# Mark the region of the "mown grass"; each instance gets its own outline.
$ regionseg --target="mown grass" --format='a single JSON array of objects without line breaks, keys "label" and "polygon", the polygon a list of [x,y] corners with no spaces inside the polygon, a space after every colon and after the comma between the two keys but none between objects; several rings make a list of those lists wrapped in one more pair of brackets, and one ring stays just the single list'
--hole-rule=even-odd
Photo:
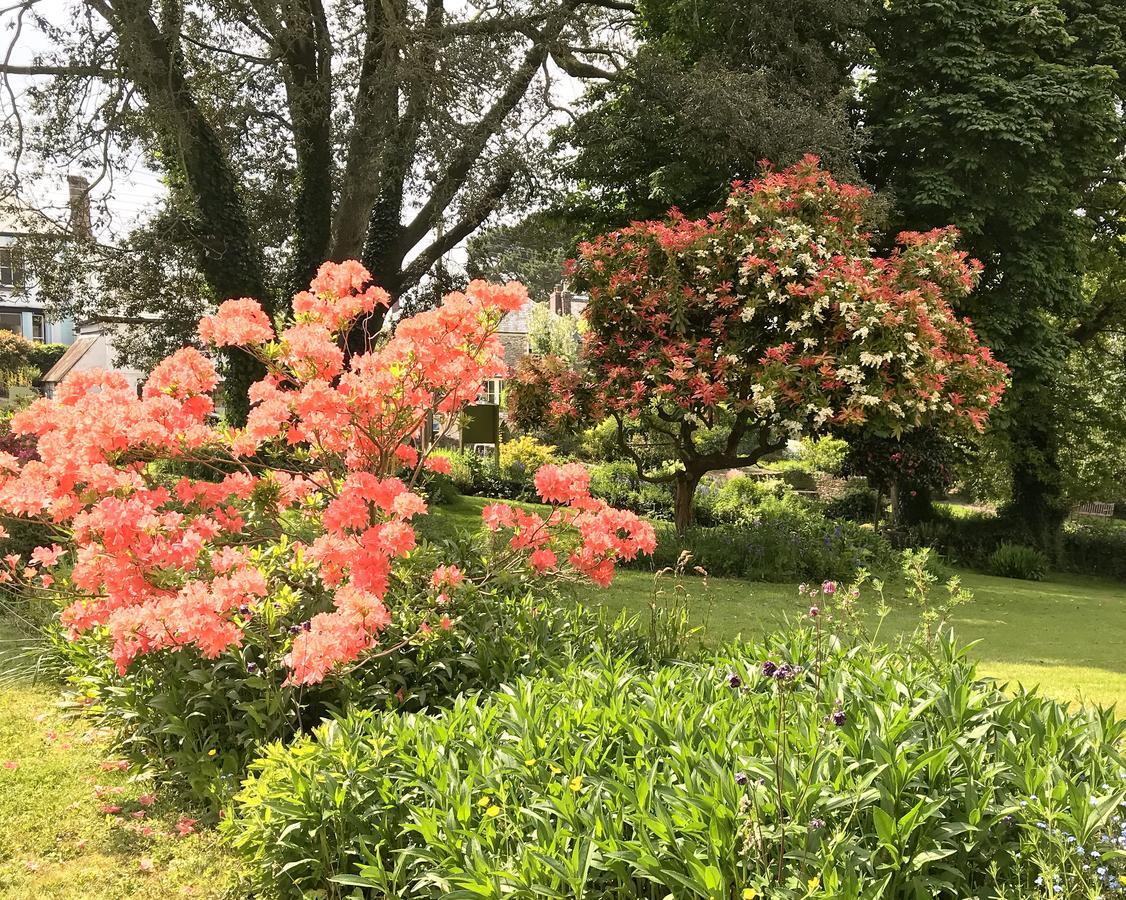
[{"label": "mown grass", "polygon": [[[1126,715],[1126,584],[1076,575],[1057,574],[1039,583],[958,571],[964,586],[974,592],[975,602],[956,609],[951,620],[960,640],[977,642],[973,652],[984,673],[1005,681],[1039,687],[1044,694],[1069,701],[1117,704]],[[714,643],[765,633],[808,609],[798,601],[796,585],[713,578],[705,579],[687,578],[695,624],[705,627],[707,641]],[[626,610],[646,615],[653,590],[652,574],[622,569],[609,589],[585,588],[579,596],[586,602],[599,602],[613,611]],[[489,501],[479,498],[463,498],[442,509],[441,518],[452,527],[475,528],[480,520],[480,509]],[[885,592],[894,609],[883,626],[888,637],[911,631],[919,621],[917,610],[905,606],[893,585]],[[876,604],[870,593],[864,596],[870,611]]]},{"label": "mown grass", "polygon": [[[40,900],[59,897],[68,900],[160,900],[179,897],[218,898],[231,895],[238,875],[233,857],[224,850],[214,830],[197,825],[194,833],[182,837],[177,827],[186,812],[170,798],[158,795],[150,808],[138,802],[152,787],[113,766],[109,738],[84,718],[66,714],[60,707],[57,687],[32,684],[25,680],[6,678],[0,687],[0,896],[6,900]],[[12,648],[18,635],[0,622],[0,674],[9,673],[14,661],[3,650]],[[119,814],[105,811],[108,806],[121,806]]]}]

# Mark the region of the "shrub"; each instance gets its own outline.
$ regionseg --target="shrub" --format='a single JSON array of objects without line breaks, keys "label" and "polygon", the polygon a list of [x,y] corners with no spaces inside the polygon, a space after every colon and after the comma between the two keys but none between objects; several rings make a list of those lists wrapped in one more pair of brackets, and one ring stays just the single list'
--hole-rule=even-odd
[{"label": "shrub", "polygon": [[988,569],[992,574],[1004,577],[1039,581],[1046,577],[1049,565],[1046,555],[1035,548],[1021,544],[1003,543],[990,554]]},{"label": "shrub", "polygon": [[484,496],[498,499],[532,501],[538,498],[531,476],[521,470],[518,475],[506,473],[493,456],[484,456],[469,450],[444,450],[435,452],[450,460],[450,477],[454,486],[460,493],[471,496]]},{"label": "shrub", "polygon": [[942,506],[936,506],[932,520],[886,532],[893,544],[900,547],[933,547],[955,564],[981,570],[988,569],[990,555],[1002,543],[1027,543],[1029,539],[1025,529],[1018,522],[986,512],[956,513]]},{"label": "shrub", "polygon": [[1104,576],[1126,581],[1126,525],[1113,521],[1101,522],[1071,520],[1064,525],[1061,567],[1069,571],[1087,574]]},{"label": "shrub", "polygon": [[792,490],[784,481],[772,478],[763,480],[744,476],[737,476],[721,482],[715,489],[702,484],[697,504],[697,515],[699,524],[727,524],[745,522],[754,516],[756,508],[767,501],[789,496]]},{"label": "shrub", "polygon": [[669,520],[672,516],[672,494],[668,486],[643,481],[638,477],[636,467],[632,462],[617,461],[590,466],[590,488],[592,495],[599,498],[616,507],[630,510],[656,519]]},{"label": "shrub", "polygon": [[870,529],[850,522],[831,522],[817,509],[791,497],[766,501],[748,511],[749,518],[737,524],[692,527],[679,539],[672,527],[662,524],[656,526],[658,545],[650,563],[657,568],[674,566],[681,553],[686,551],[692,554],[694,563],[713,575],[772,581],[850,579],[858,569],[884,570],[895,563],[895,556],[887,540]]},{"label": "shrub", "polygon": [[69,683],[90,713],[117,731],[122,750],[139,765],[217,809],[231,797],[253,756],[270,740],[285,741],[320,722],[328,713],[349,708],[431,712],[467,691],[492,689],[521,675],[554,671],[598,648],[646,662],[646,642],[638,630],[622,622],[609,624],[604,613],[560,602],[541,587],[533,593],[510,583],[493,590],[453,596],[439,615],[429,604],[399,605],[383,636],[389,649],[347,672],[338,673],[298,691],[285,687],[287,671],[280,658],[291,624],[301,617],[287,614],[279,607],[246,629],[243,645],[207,660],[197,650],[165,651],[140,657],[123,680],[94,640],[64,641],[59,646],[68,664]]},{"label": "shrub", "polygon": [[532,486],[532,476],[542,466],[556,461],[555,447],[540,442],[529,436],[521,436],[502,443],[500,449],[500,471],[504,478]]},{"label": "shrub", "polygon": [[842,473],[849,450],[849,443],[842,439],[829,436],[814,438],[804,438],[801,443],[800,459],[811,471],[837,475]]},{"label": "shrub", "polygon": [[[229,751],[235,761],[260,731],[305,727],[342,699],[323,687],[409,645],[450,627],[458,598],[580,571],[599,585],[609,585],[616,561],[654,548],[651,525],[588,495],[589,474],[579,465],[544,465],[535,475],[535,488],[548,509],[535,513],[495,503],[482,511],[488,539],[455,560],[422,549],[413,523],[424,519],[428,505],[414,490],[427,471],[452,472],[449,461],[418,451],[417,434],[436,413],[452,419],[476,397],[484,380],[504,373],[503,347],[495,332],[503,315],[527,302],[524,288],[471,282],[465,293],[450,293],[439,307],[399,321],[393,335],[346,360],[340,344],[356,319],[390,300],[357,262],[322,265],[308,291],[293,298],[294,318],[276,324],[253,299],[230,300],[199,324],[200,337],[217,348],[240,346],[260,362],[268,374],[249,388],[250,413],[243,429],[215,424],[213,395],[219,380],[213,362],[193,347],[181,349],[155,367],[140,398],[119,372],[72,372],[51,399],[40,399],[11,418],[14,433],[35,436],[38,459],[6,463],[0,477],[0,510],[50,525],[59,543],[35,549],[28,560],[8,559],[1,579],[65,601],[60,617],[83,672],[82,654],[97,655],[113,682],[104,693],[146,695],[146,683],[188,697],[149,705],[141,733],[189,743],[182,777],[208,779],[207,769],[192,770],[190,753],[202,748],[213,761]],[[383,633],[397,642],[376,650]]]},{"label": "shrub", "polygon": [[867,487],[853,487],[842,495],[825,503],[824,508],[825,515],[831,519],[843,519],[856,522],[870,523],[875,520],[879,495],[874,489]]},{"label": "shrub", "polygon": [[794,490],[810,492],[816,490],[816,481],[813,469],[803,460],[781,460],[768,465],[769,470],[780,478]]},{"label": "shrub", "polygon": [[597,424],[586,428],[581,433],[578,448],[578,454],[582,459],[592,462],[607,462],[616,460],[621,452],[618,442],[618,434],[617,425],[614,419],[607,417]]},{"label": "shrub", "polygon": [[275,743],[257,763],[226,825],[262,891],[283,897],[364,895],[379,898],[484,897],[690,898],[943,897],[1025,896],[1033,881],[1058,872],[1073,897],[1088,896],[1099,876],[1085,873],[1074,849],[1112,843],[1122,791],[1124,722],[1108,712],[1077,710],[1021,692],[1011,695],[979,677],[950,638],[897,653],[866,646],[817,651],[820,632],[807,628],[718,655],[704,664],[638,672],[605,656],[567,669],[557,678],[522,679],[497,694],[464,696],[437,717],[356,714],[321,727],[289,748]]}]

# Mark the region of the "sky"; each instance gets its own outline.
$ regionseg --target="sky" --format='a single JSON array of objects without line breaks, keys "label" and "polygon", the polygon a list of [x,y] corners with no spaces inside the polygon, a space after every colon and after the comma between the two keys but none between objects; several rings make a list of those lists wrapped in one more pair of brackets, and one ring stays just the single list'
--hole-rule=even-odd
[{"label": "sky", "polygon": [[[138,159],[124,176],[115,176],[113,185],[100,185],[94,196],[106,198],[111,221],[102,225],[99,238],[111,240],[114,233],[123,233],[143,218],[165,191],[158,175],[149,169]],[[65,221],[69,211],[67,174],[94,175],[92,171],[71,170],[54,173],[44,169],[36,160],[24,158],[20,166],[20,198],[22,203],[40,211],[56,221]],[[17,16],[4,1],[0,0],[0,57],[8,56],[7,63],[13,65],[33,64],[35,56],[51,49],[48,40],[25,17],[18,41],[11,45]],[[39,0],[35,9],[53,21],[63,21],[69,4],[62,0]],[[22,92],[31,79],[13,75],[9,80],[17,109],[27,102]],[[13,156],[0,145],[0,172],[11,173]],[[5,93],[0,96],[0,109],[6,116],[13,99]]]},{"label": "sky", "polygon": [[[112,185],[106,181],[96,187],[93,193],[94,201],[105,200],[110,221],[95,221],[97,237],[111,244],[115,237],[125,234],[154,208],[165,191],[159,175],[147,167],[141,158],[131,160],[127,174],[114,173]],[[21,199],[25,204],[41,211],[57,221],[64,222],[68,214],[67,174],[96,175],[95,171],[49,172],[26,157],[20,164]],[[51,49],[45,36],[35,30],[26,19],[18,43],[9,50],[16,15],[4,0],[0,0],[0,60],[10,51],[9,64],[24,65],[32,63],[36,55]],[[557,100],[561,105],[572,105],[581,92],[581,82],[557,71],[552,74]],[[66,0],[37,0],[36,10],[55,22],[65,21],[66,11],[72,5]],[[13,75],[11,81],[17,107],[26,102],[20,94],[30,79]],[[447,256],[446,263],[456,268],[465,264],[464,244]],[[0,173],[12,171],[12,157],[0,145]],[[0,93],[0,111],[7,112],[12,99]],[[451,9],[469,5],[469,0],[450,3]]]}]

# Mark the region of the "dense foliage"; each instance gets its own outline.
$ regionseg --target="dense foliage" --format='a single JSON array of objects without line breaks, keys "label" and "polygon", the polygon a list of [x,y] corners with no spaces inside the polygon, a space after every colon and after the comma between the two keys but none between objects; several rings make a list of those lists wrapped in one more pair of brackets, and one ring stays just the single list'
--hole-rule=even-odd
[{"label": "dense foliage", "polygon": [[1076,346],[1116,328],[1126,311],[1125,295],[1115,279],[1102,291],[1099,270],[1122,265],[1122,167],[1126,142],[1126,8],[1117,0],[1051,0],[1030,5],[1020,0],[905,0],[883,5],[871,23],[874,75],[863,92],[871,141],[868,174],[876,185],[894,192],[901,227],[920,228],[951,221],[962,230],[967,247],[985,266],[980,290],[958,302],[959,311],[972,315],[992,349],[1013,369],[1013,386],[1002,417],[1015,515],[1043,547],[1055,549],[1058,528],[1067,512],[1060,469],[1065,439],[1087,443],[1086,429],[1067,431],[1074,393],[1068,383]]},{"label": "dense foliage", "polygon": [[990,555],[988,568],[991,573],[1003,577],[1042,581],[1048,573],[1048,560],[1044,553],[1036,548],[1018,544],[1002,543]]},{"label": "dense foliage", "polygon": [[[2,578],[57,595],[66,605],[61,618],[71,634],[105,634],[119,674],[144,654],[188,647],[208,659],[241,645],[259,620],[289,619],[293,634],[277,634],[289,686],[313,684],[368,653],[393,616],[384,601],[397,578],[395,566],[418,545],[410,520],[427,512],[423,497],[411,490],[426,469],[448,470],[448,462],[421,449],[421,436],[435,412],[452,422],[488,378],[504,373],[502,346],[495,334],[502,313],[527,302],[524,288],[473,282],[466,293],[450,294],[439,308],[400,322],[393,336],[346,359],[341,345],[354,321],[388,299],[357,262],[324,265],[308,290],[294,298],[295,317],[278,332],[255,300],[230,300],[200,323],[200,337],[217,346],[246,347],[269,372],[250,392],[252,407],[244,429],[212,423],[217,377],[212,363],[195,349],[182,349],[157,366],[139,398],[120,373],[72,373],[52,399],[40,399],[12,418],[13,432],[37,436],[38,459],[1,458],[0,506],[9,514],[43,520],[56,531],[61,543],[35,549],[28,560],[10,557]],[[534,476],[540,499],[551,505],[546,517],[500,505],[485,509],[484,524],[507,539],[480,580],[527,566],[542,574],[566,566],[608,584],[616,558],[632,558],[655,545],[651,525],[590,497],[582,466],[548,466]],[[407,592],[439,606],[474,581],[455,564],[442,564]]]},{"label": "dense foliage", "polygon": [[588,92],[578,114],[562,134],[572,149],[561,165],[572,189],[558,205],[586,236],[662,214],[673,205],[690,215],[702,215],[722,202],[733,180],[753,176],[763,158],[785,167],[809,152],[819,153],[838,176],[854,175],[858,142],[850,105],[855,88],[849,72],[867,48],[862,26],[872,5],[866,0],[712,0],[704,5],[690,0],[640,0],[635,28],[638,52],[626,70]]},{"label": "dense foliage", "polygon": [[900,245],[886,258],[874,255],[865,214],[866,192],[837,182],[810,158],[791,168],[735,187],[724,210],[695,221],[675,214],[664,221],[638,223],[585,245],[574,270],[578,281],[590,294],[581,381],[562,374],[539,385],[553,397],[547,413],[557,420],[577,419],[581,411],[617,419],[621,446],[647,480],[677,485],[677,525],[683,529],[690,521],[692,496],[702,475],[716,468],[749,465],[794,438],[835,427],[899,434],[928,423],[944,423],[949,430],[980,429],[1003,390],[1004,370],[949,305],[972,290],[976,269],[956,247],[953,229],[899,235]]},{"label": "dense foliage", "polygon": [[494,695],[464,697],[439,716],[355,716],[321,727],[312,738],[270,747],[239,799],[231,830],[261,886],[286,898],[312,891],[385,897],[810,897],[943,897],[1032,895],[1034,883],[1058,881],[1074,897],[1108,884],[1073,848],[1108,851],[1123,798],[1120,743],[1125,725],[1110,713],[1080,712],[1019,692],[1013,696],[982,680],[950,640],[897,652],[842,644],[812,624],[759,645],[745,645],[698,664],[637,673],[624,660],[593,659],[554,678],[521,680]]},{"label": "dense foliage", "polygon": [[886,538],[854,522],[831,520],[814,507],[773,502],[747,509],[745,516],[735,523],[711,526],[695,525],[680,533],[664,523],[656,525],[657,545],[651,564],[659,568],[675,566],[684,551],[691,554],[692,562],[712,575],[778,582],[821,578],[850,579],[861,567],[883,572],[893,566],[897,558]]}]

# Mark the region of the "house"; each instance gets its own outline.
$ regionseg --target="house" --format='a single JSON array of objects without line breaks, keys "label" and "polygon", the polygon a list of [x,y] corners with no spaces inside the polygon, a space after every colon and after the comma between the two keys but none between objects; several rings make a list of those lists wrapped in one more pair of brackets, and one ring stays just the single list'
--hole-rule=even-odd
[{"label": "house", "polygon": [[[58,233],[58,226],[40,212],[12,203],[0,204],[0,328],[19,334],[28,340],[45,343],[71,344],[76,333],[71,319],[51,321],[46,314],[45,304],[35,296],[34,285],[28,285],[25,268],[18,245],[20,238]],[[89,182],[81,176],[69,176],[68,186],[71,215],[71,232],[89,234],[90,216],[86,195],[89,189]]]},{"label": "house", "polygon": [[[497,335],[504,347],[505,361],[509,371],[514,371],[521,359],[531,353],[531,339],[534,313],[537,307],[546,307],[553,315],[581,318],[589,299],[583,295],[575,295],[561,284],[553,291],[545,305],[529,299],[520,309],[505,314],[498,328]],[[503,385],[503,379],[494,379],[487,383],[479,403],[499,404]]]},{"label": "house", "polygon": [[61,381],[72,372],[97,369],[122,373],[133,388],[138,391],[147,375],[143,371],[118,364],[114,341],[114,325],[101,322],[93,321],[79,324],[77,336],[64,354],[40,380],[45,396],[52,396]]},{"label": "house", "polygon": [[[495,456],[499,449],[498,440],[506,431],[502,407],[504,379],[496,378],[485,381],[476,403],[466,407],[456,428],[449,431],[448,440],[464,449],[471,448],[482,455]],[[509,370],[514,370],[522,359],[530,353],[534,323],[533,319],[537,309],[548,309],[554,315],[580,317],[587,304],[587,298],[574,295],[562,285],[555,289],[546,303],[538,303],[529,298],[520,309],[506,313],[499,324],[496,334],[504,349],[504,360]],[[439,422],[438,432],[443,430]]]},{"label": "house", "polygon": [[83,176],[68,176],[69,227],[62,233],[58,225],[37,211],[13,205],[0,206],[0,328],[15,332],[32,341],[67,345],[68,349],[39,382],[48,397],[70,372],[94,369],[115,370],[123,373],[135,388],[146,376],[141,370],[118,366],[114,343],[114,327],[102,321],[76,322],[68,318],[52,322],[47,316],[44,302],[36,298],[34,284],[28,284],[18,245],[20,238],[43,235],[90,237],[92,226],[88,196],[90,184]]}]

